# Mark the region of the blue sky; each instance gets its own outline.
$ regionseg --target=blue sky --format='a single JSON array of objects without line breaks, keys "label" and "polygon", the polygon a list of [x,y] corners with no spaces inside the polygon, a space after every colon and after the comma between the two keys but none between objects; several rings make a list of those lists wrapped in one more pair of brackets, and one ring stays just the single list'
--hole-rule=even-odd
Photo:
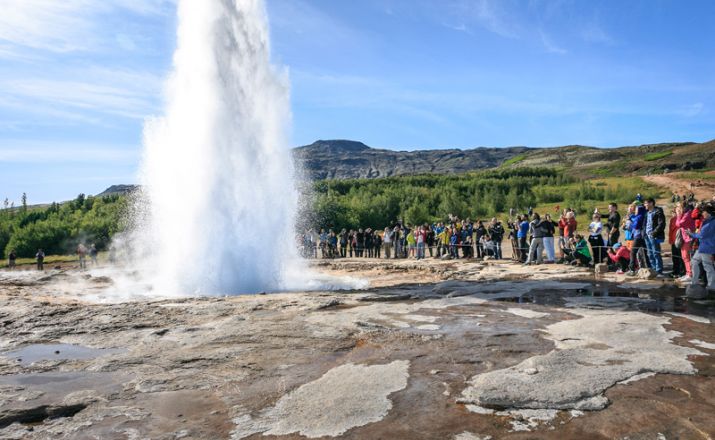
[{"label": "blue sky", "polygon": [[[673,141],[706,141],[715,137],[715,1],[644,0],[614,1],[556,0],[403,0],[267,0],[274,60],[290,72],[293,118],[291,139],[294,146],[335,138],[360,140],[374,147],[408,149],[527,145],[550,146],[573,144],[614,146]],[[169,69],[174,42],[175,0],[2,0],[0,19],[0,197],[17,201],[25,191],[31,204],[72,198],[79,192],[96,194],[112,183],[133,183],[141,154],[141,134],[145,118],[162,114],[162,81]]]}]

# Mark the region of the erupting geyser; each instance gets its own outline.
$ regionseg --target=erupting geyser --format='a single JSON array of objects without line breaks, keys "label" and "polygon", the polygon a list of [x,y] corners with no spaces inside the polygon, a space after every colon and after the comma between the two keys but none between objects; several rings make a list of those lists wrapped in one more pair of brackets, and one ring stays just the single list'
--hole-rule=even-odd
[{"label": "erupting geyser", "polygon": [[297,201],[293,167],[287,140],[287,131],[290,120],[287,75],[278,71],[270,62],[269,35],[263,0],[179,0],[178,5],[178,38],[172,73],[167,82],[165,116],[148,123],[145,129],[145,148],[141,176],[144,191],[137,210],[142,218],[138,235],[140,252],[146,257],[154,292],[172,294],[233,294],[290,288],[286,280],[287,266],[298,258],[294,245],[294,224]]}]

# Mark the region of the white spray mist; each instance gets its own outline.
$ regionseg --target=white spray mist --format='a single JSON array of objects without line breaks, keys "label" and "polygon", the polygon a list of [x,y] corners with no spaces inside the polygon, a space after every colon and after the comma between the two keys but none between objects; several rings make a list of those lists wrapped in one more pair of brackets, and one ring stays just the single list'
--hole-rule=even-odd
[{"label": "white spray mist", "polygon": [[150,283],[157,294],[236,294],[289,288],[286,278],[288,266],[299,258],[295,249],[294,226],[297,203],[293,166],[286,137],[290,122],[288,76],[271,64],[267,20],[263,0],[179,0],[178,5],[178,38],[172,73],[167,83],[165,116],[149,122],[145,128],[145,149],[141,172],[144,190],[139,209],[145,220],[135,244],[148,259],[143,265],[150,268]]}]

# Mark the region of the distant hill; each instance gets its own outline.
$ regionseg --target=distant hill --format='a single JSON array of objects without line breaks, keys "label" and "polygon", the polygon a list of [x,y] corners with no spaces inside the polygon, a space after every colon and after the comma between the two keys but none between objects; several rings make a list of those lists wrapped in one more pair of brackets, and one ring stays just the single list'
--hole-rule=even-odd
[{"label": "distant hill", "polygon": [[319,140],[312,144],[294,149],[294,156],[297,166],[309,177],[316,180],[325,179],[373,178],[417,174],[451,174],[500,167],[556,167],[570,170],[579,176],[590,177],[617,175],[625,173],[644,174],[651,172],[698,169],[715,167],[715,141],[703,143],[668,143],[612,148],[600,148],[577,145],[547,148],[510,147],[502,148],[488,148],[405,151],[397,151],[372,148],[360,142],[345,140]]},{"label": "distant hill", "polygon": [[524,147],[457,149],[406,151],[397,151],[371,148],[360,142],[345,140],[319,140],[312,144],[294,149],[294,156],[297,166],[309,177],[316,180],[323,179],[371,178],[430,173],[439,174],[451,174],[496,167],[512,157],[531,152],[536,150]]},{"label": "distant hill", "polygon": [[133,192],[140,187],[137,185],[132,185],[121,184],[117,185],[113,185],[108,188],[101,193],[96,196],[101,197],[115,195],[124,195]]}]

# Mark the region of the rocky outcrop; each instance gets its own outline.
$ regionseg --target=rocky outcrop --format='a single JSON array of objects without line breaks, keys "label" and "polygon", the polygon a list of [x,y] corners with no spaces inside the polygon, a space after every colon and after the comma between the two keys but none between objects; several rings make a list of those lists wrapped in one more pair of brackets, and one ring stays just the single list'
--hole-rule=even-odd
[{"label": "rocky outcrop", "polygon": [[372,178],[431,173],[440,174],[460,173],[496,167],[505,161],[535,149],[523,147],[490,148],[430,150],[398,151],[371,148],[360,142],[344,140],[319,140],[310,145],[299,147],[294,150],[294,157],[298,169],[311,179],[331,179]]}]

